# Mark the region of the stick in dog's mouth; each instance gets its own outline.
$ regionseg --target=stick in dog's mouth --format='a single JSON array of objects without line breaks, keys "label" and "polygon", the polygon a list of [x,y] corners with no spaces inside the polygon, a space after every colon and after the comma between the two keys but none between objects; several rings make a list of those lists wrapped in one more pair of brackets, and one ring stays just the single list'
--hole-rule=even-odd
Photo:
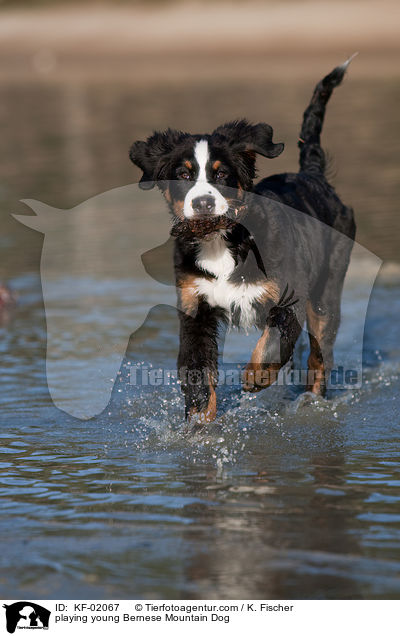
[{"label": "stick in dog's mouth", "polygon": [[172,237],[177,237],[190,239],[197,238],[203,238],[210,234],[223,230],[227,230],[231,229],[239,222],[239,218],[243,215],[245,208],[244,204],[229,210],[227,214],[221,215],[204,215],[175,222],[170,233]]}]

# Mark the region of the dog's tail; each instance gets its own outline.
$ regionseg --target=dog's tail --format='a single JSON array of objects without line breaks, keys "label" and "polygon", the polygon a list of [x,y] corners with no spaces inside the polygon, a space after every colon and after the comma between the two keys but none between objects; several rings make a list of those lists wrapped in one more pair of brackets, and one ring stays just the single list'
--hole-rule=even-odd
[{"label": "dog's tail", "polygon": [[324,174],[326,163],[325,154],[320,144],[320,136],[325,114],[326,105],[335,87],[340,85],[347,69],[350,63],[357,53],[355,53],[346,61],[341,65],[335,68],[316,85],[311,101],[304,113],[302,126],[298,143],[300,150],[300,169],[305,172],[319,175]]}]

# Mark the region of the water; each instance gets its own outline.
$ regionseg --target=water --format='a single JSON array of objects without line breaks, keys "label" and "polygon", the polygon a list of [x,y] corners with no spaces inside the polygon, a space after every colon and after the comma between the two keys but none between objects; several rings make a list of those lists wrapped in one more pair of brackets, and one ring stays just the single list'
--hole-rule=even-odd
[{"label": "water", "polygon": [[[12,84],[2,90],[11,106],[11,122],[5,130],[8,158],[3,158],[2,211],[4,222],[1,273],[18,295],[18,307],[3,318],[0,335],[2,369],[0,401],[1,597],[16,598],[398,598],[400,591],[400,416],[399,393],[400,353],[400,282],[399,265],[387,262],[375,285],[369,306],[364,339],[364,379],[361,389],[333,392],[328,399],[305,404],[300,396],[286,387],[273,387],[257,396],[242,396],[236,387],[219,387],[219,419],[202,434],[186,435],[183,420],[183,402],[178,386],[142,387],[131,384],[129,373],[135,364],[174,369],[178,343],[178,326],[174,308],[161,304],[154,307],[142,328],[132,337],[109,404],[102,414],[84,422],[57,410],[50,398],[45,377],[46,328],[39,275],[41,236],[6,217],[7,211],[26,212],[17,199],[30,196],[66,208],[101,190],[130,181],[126,152],[130,140],[145,135],[149,125],[178,124],[191,129],[198,120],[204,130],[218,123],[205,107],[208,88],[203,88],[201,105],[195,105],[201,89],[193,85],[177,100],[178,88],[166,90],[146,113],[140,107],[143,101],[128,85],[102,86],[20,86]],[[342,172],[339,191],[359,210],[360,242],[388,261],[397,258],[398,244],[394,229],[398,221],[393,162],[398,147],[391,140],[380,168],[384,192],[373,184],[376,159],[361,157],[366,123],[371,143],[382,131],[376,117],[378,93],[363,103],[368,84],[348,82],[329,112],[327,136],[339,120],[346,129],[340,139],[330,139],[337,148],[351,130],[354,146],[334,153]],[[241,98],[242,113],[259,120],[263,104],[273,91],[269,122],[280,122],[279,139],[295,134],[292,112],[300,112],[307,93],[299,83],[298,90],[277,85]],[[344,352],[358,309],[356,292],[365,284],[365,263],[354,261],[355,285],[344,294],[344,331],[336,352]],[[216,92],[220,120],[233,117],[232,95],[236,87],[224,86]],[[123,303],[126,279],[112,280],[112,296]],[[378,233],[375,229],[377,192],[382,212]],[[398,87],[382,82],[382,91],[393,98]],[[242,339],[232,340],[233,353],[243,356]],[[111,281],[90,281],[93,294]],[[146,293],[143,282],[136,281],[138,303]],[[346,102],[343,90],[357,92],[352,104]],[[12,130],[25,152],[10,143]],[[387,116],[395,124],[398,113],[394,106]],[[148,95],[156,95],[156,89],[149,87]]]}]

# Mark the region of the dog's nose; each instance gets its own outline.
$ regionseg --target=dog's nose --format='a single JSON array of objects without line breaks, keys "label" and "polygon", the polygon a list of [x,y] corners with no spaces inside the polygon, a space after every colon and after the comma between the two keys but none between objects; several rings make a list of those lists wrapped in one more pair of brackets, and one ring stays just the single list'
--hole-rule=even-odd
[{"label": "dog's nose", "polygon": [[215,198],[212,196],[206,195],[205,195],[194,198],[192,201],[192,207],[195,212],[199,214],[210,214],[214,212],[215,208]]}]

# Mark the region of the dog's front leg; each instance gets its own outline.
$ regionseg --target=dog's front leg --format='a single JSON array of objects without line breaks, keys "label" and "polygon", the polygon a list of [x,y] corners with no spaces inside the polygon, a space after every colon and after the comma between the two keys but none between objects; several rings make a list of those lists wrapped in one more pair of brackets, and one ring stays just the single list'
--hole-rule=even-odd
[{"label": "dog's front leg", "polygon": [[178,371],[182,389],[185,396],[185,410],[186,418],[193,424],[200,427],[215,419],[217,409],[215,388],[218,378],[218,348],[217,341],[218,319],[218,310],[212,308],[205,302],[200,302],[195,317],[180,312],[180,347],[178,359]]},{"label": "dog's front leg", "polygon": [[304,308],[300,305],[295,313],[293,306],[298,303],[298,299],[292,300],[294,294],[287,296],[287,286],[280,300],[276,306],[271,309],[267,318],[265,328],[252,354],[251,359],[244,370],[243,379],[243,391],[256,392],[268,387],[276,381],[280,370],[291,358],[295,344],[302,330],[302,324],[304,320]]}]

